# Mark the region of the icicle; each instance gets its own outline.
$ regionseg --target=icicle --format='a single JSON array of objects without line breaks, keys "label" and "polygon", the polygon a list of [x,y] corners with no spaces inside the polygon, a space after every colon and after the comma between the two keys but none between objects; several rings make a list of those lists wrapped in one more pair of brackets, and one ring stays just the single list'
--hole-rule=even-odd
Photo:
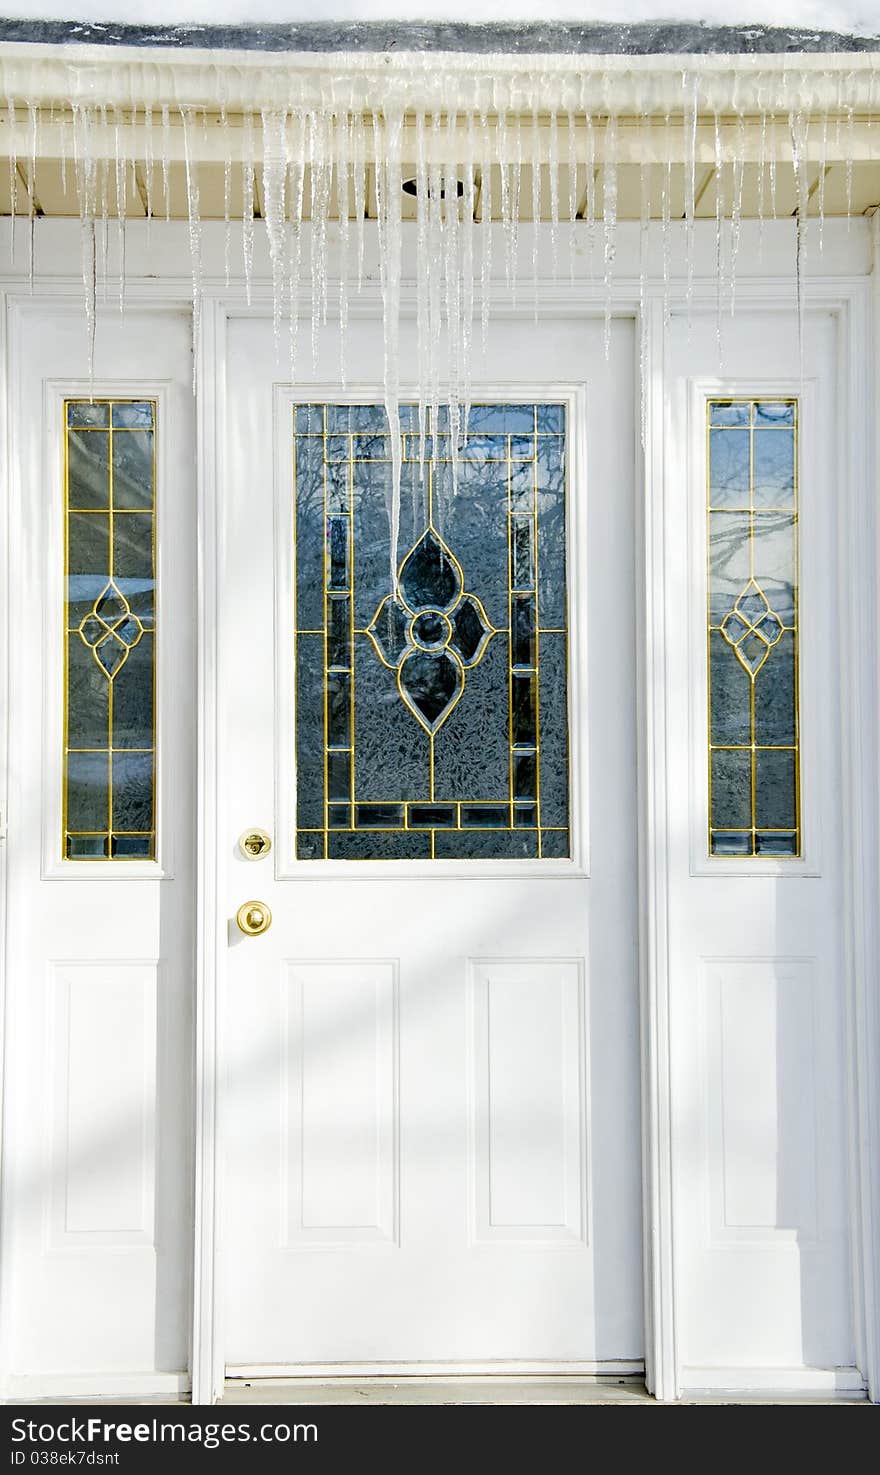
[{"label": "icicle", "polygon": [[440,397],[440,348],[442,335],[441,284],[445,245],[445,224],[442,204],[441,121],[439,110],[432,114],[428,193],[429,214],[428,219],[428,301],[430,356],[429,365],[429,393],[431,412],[432,460],[437,460],[437,432]]},{"label": "icicle", "polygon": [[196,162],[193,156],[192,145],[193,109],[181,105],[180,112],[183,134],[188,222],[193,282],[193,340],[194,350],[193,365],[194,387],[196,382],[201,306],[201,227],[199,193]]},{"label": "icicle", "polygon": [[343,389],[347,379],[347,347],[349,308],[349,245],[351,122],[350,115],[346,112],[337,116],[336,155],[337,211],[339,225],[340,253],[339,276],[339,330],[340,378]]},{"label": "icicle", "polygon": [[512,166],[509,155],[509,146],[510,134],[507,124],[506,114],[499,113],[497,120],[496,135],[497,139],[500,175],[500,210],[502,230],[504,241],[505,281],[509,290],[512,282],[514,250],[513,246],[511,212],[511,176]]},{"label": "icicle", "polygon": [[416,219],[417,241],[416,265],[417,277],[417,338],[419,397],[418,413],[419,423],[419,479],[423,480],[427,427],[426,402],[426,389],[429,382],[430,344],[428,286],[428,238],[429,190],[425,132],[426,116],[419,110],[415,122],[416,146]]},{"label": "icicle", "polygon": [[577,209],[578,203],[577,178],[577,157],[575,123],[575,114],[570,110],[567,115],[567,142],[568,146],[567,163],[569,242],[569,280],[573,285],[574,275]]},{"label": "icicle", "polygon": [[789,113],[789,127],[797,204],[796,211],[796,281],[798,334],[801,374],[803,378],[804,300],[804,275],[806,256],[806,236],[809,201],[808,172],[808,146],[809,118],[803,111]]},{"label": "icicle", "polygon": [[365,128],[363,118],[359,116],[354,119],[354,139],[353,184],[356,231],[357,266],[357,281],[358,291],[362,289],[364,258],[366,206],[366,183]]},{"label": "icicle", "polygon": [[29,269],[28,273],[30,290],[33,291],[34,279],[35,231],[35,204],[36,164],[38,149],[38,113],[34,102],[29,102],[28,106],[31,134],[30,164],[28,186]]},{"label": "icicle", "polygon": [[126,163],[120,127],[121,117],[118,107],[114,112],[115,195],[117,223],[119,286],[119,306],[120,314],[124,313],[125,280],[126,212]]},{"label": "icicle", "polygon": [[316,115],[317,126],[314,137],[317,150],[317,163],[313,149],[312,164],[311,223],[313,291],[313,362],[317,362],[317,327],[326,325],[328,304],[327,243],[327,227],[330,202],[332,167],[332,153],[330,143],[332,115],[323,110]]},{"label": "icicle", "polygon": [[299,300],[302,256],[302,222],[306,157],[305,131],[306,127],[304,115],[298,112],[292,125],[293,141],[291,151],[288,195],[289,199],[290,229],[288,271],[288,297],[290,356],[290,379],[295,382],[296,376],[299,321]]},{"label": "icicle", "polygon": [[445,268],[447,340],[449,358],[447,408],[452,468],[452,491],[457,489],[457,463],[461,429],[460,412],[462,366],[462,323],[461,300],[460,221],[458,157],[457,111],[453,109],[447,113],[445,160],[444,166]]},{"label": "icicle", "polygon": [[[154,208],[154,176],[155,166],[153,140],[153,113],[152,106],[148,103],[145,108],[144,122],[145,134],[144,161],[144,183],[146,203],[147,231],[147,242],[151,240],[151,231]],[[222,134],[226,139],[226,131],[224,127]]]},{"label": "icicle", "polygon": [[827,111],[823,111],[821,124],[820,145],[820,163],[817,193],[818,225],[818,238],[819,252],[823,253],[824,243],[825,203],[827,164],[828,118]]},{"label": "icicle", "polygon": [[253,263],[254,237],[254,204],[255,182],[253,114],[247,111],[243,116],[242,133],[242,236],[246,302],[250,307]]},{"label": "icicle", "polygon": [[646,447],[647,417],[647,408],[648,329],[646,303],[647,254],[650,216],[651,195],[649,177],[649,166],[645,160],[645,148],[641,152],[640,175],[639,258],[639,316],[640,400],[640,437],[642,446]]},{"label": "icicle", "polygon": [[224,220],[224,268],[225,284],[228,289],[230,282],[231,233],[231,185],[232,167],[229,124],[225,102],[221,105],[220,120],[220,131],[224,146],[224,177],[223,198]]},{"label": "icicle", "polygon": [[318,134],[319,116],[314,110],[309,113],[309,162],[310,266],[311,306],[310,324],[313,369],[317,367],[321,295],[321,264],[318,258],[318,215],[320,207],[321,182],[319,177],[323,166],[320,154],[320,144]]},{"label": "icicle", "polygon": [[597,216],[596,193],[597,171],[596,161],[595,134],[592,116],[588,111],[585,118],[587,163],[586,168],[586,193],[585,198],[588,241],[590,279],[593,279]]},{"label": "icicle", "polygon": [[469,111],[467,116],[463,173],[464,188],[461,229],[461,304],[460,308],[461,330],[461,382],[460,386],[462,438],[466,442],[470,417],[472,338],[474,304],[475,153],[476,145],[473,111]]},{"label": "icicle", "polygon": [[555,110],[551,109],[548,130],[548,167],[549,185],[551,270],[554,280],[558,277],[559,195],[559,151],[558,122]]},{"label": "icicle", "polygon": [[286,234],[285,230],[287,162],[287,113],[275,110],[266,110],[261,113],[263,152],[263,213],[272,274],[273,294],[273,330],[276,363],[280,361],[281,317],[284,294],[284,283]]},{"label": "icicle", "polygon": [[686,244],[686,283],[685,290],[688,330],[690,330],[694,275],[695,219],[696,205],[696,152],[698,113],[698,84],[696,76],[690,79],[683,72],[682,83],[684,94],[685,166],[685,222]]},{"label": "icicle", "polygon": [[373,117],[381,280],[383,300],[385,406],[391,443],[392,475],[390,519],[390,586],[392,594],[397,593],[397,574],[400,515],[401,449],[399,405],[399,324],[401,245],[401,145],[403,116],[400,111],[385,115],[383,131],[377,113]]},{"label": "icicle", "polygon": [[719,114],[714,112],[714,146],[716,193],[715,220],[715,270],[716,302],[716,343],[718,359],[718,372],[721,373],[723,362],[723,310],[724,300],[723,277],[723,256],[724,192],[723,153]]},{"label": "icicle", "polygon": [[518,115],[514,115],[512,125],[515,147],[510,199],[511,219],[510,225],[511,237],[511,292],[512,306],[516,308],[518,281],[520,208],[523,168],[523,153],[522,122]]},{"label": "icicle", "polygon": [[767,118],[766,111],[762,111],[759,148],[758,176],[758,214],[759,228],[758,233],[759,253],[763,252],[764,231],[766,202],[767,143]]},{"label": "icicle", "polygon": [[776,118],[773,114],[769,120],[770,134],[769,177],[770,207],[771,217],[774,221],[778,218],[777,213],[777,137]]},{"label": "icicle", "polygon": [[161,108],[162,148],[162,180],[165,205],[165,214],[166,224],[171,218],[171,197],[169,179],[169,165],[171,148],[170,125],[170,112],[168,104],[162,103]]},{"label": "icicle", "polygon": [[97,201],[97,174],[92,144],[93,120],[88,107],[73,100],[72,105],[74,137],[74,164],[80,219],[81,251],[86,327],[88,376],[90,388],[93,384],[96,330],[97,284],[96,233],[95,220]]},{"label": "icicle", "polygon": [[[845,152],[846,162],[846,205],[847,231],[849,232],[851,228],[853,197],[854,141],[854,108],[850,100],[846,102],[845,111],[847,123]],[[852,80],[852,73],[848,73],[847,82],[851,88]]]},{"label": "icicle", "polygon": [[744,121],[741,113],[737,113],[734,140],[733,177],[733,195],[731,209],[730,286],[730,313],[732,318],[735,311],[736,283],[736,276],[741,236],[746,139]]},{"label": "icicle", "polygon": [[493,191],[492,167],[493,163],[492,138],[487,115],[484,111],[480,117],[481,151],[480,179],[481,291],[481,346],[484,359],[487,351],[490,303],[492,259]]},{"label": "icicle", "polygon": [[665,163],[663,167],[662,197],[661,204],[662,258],[662,271],[663,283],[662,294],[664,323],[668,325],[671,317],[670,292],[671,268],[671,215],[672,169],[671,117],[667,110],[664,122],[664,141]]},{"label": "icicle", "polygon": [[107,106],[102,103],[98,110],[102,143],[103,144],[100,162],[100,196],[101,224],[100,243],[101,249],[102,287],[103,302],[107,301],[110,247],[110,230],[109,226],[110,208],[110,159],[107,145],[108,131],[108,115]]},{"label": "icicle", "polygon": [[606,361],[610,354],[612,303],[612,273],[615,254],[617,218],[617,117],[612,113],[607,118],[604,143],[605,147],[603,170],[604,304],[604,349]]},{"label": "icicle", "polygon": [[536,325],[539,318],[539,226],[541,215],[541,202],[540,123],[537,109],[533,109],[531,120],[532,161],[531,166],[532,264],[533,317]]}]

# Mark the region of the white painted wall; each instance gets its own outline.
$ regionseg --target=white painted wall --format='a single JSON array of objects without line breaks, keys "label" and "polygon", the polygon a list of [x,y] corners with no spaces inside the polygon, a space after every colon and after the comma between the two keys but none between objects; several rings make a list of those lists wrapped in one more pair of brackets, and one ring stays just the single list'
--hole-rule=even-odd
[{"label": "white painted wall", "polygon": [[880,28],[877,0],[539,0],[426,0],[306,0],[153,0],[147,14],[130,0],[0,0],[0,11],[6,17],[42,19],[112,20],[124,22],[195,24],[318,21],[368,21],[385,20],[466,22],[559,21],[582,23],[598,20],[618,23],[674,20],[729,24],[774,24],[875,34]]}]

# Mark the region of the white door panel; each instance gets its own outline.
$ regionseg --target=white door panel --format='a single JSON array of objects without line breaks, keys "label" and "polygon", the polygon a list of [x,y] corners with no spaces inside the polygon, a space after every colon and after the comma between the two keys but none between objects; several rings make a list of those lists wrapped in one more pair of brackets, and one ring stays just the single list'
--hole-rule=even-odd
[{"label": "white door panel", "polygon": [[[685,1387],[795,1377],[797,1369],[850,1368],[855,1361],[850,1291],[843,1023],[846,942],[841,933],[844,840],[841,765],[841,641],[838,582],[840,416],[835,321],[819,312],[807,317],[802,381],[795,315],[776,314],[771,335],[764,320],[742,312],[726,327],[724,372],[718,377],[714,324],[674,320],[670,340],[671,393],[667,471],[667,617],[678,638],[670,646],[671,973],[678,1175],[677,1260],[681,1298],[680,1349]],[[718,640],[718,625],[749,578],[756,624],[767,618],[768,648],[730,623],[726,629],[745,654],[737,667]],[[794,609],[779,617],[793,633],[781,638],[754,584],[783,606],[791,571],[781,571],[779,543],[794,523]],[[737,405],[717,418],[742,418],[743,484],[741,504],[736,451],[727,429],[707,430],[707,404]],[[707,597],[721,597],[709,641],[727,685],[711,706],[707,675]],[[758,465],[789,456],[781,435],[797,439],[795,474],[768,478]],[[786,685],[784,638],[797,642],[794,691]],[[752,495],[754,538],[737,510]],[[720,827],[710,855],[710,814]],[[788,701],[794,726],[777,705]],[[711,473],[713,453],[725,471]]]},{"label": "white door panel", "polygon": [[[266,321],[230,321],[223,609],[223,717],[230,948],[225,1007],[226,1068],[228,1364],[247,1368],[331,1362],[638,1362],[642,1355],[637,1031],[632,326],[614,323],[610,360],[604,362],[601,323],[524,320],[499,326],[484,374],[486,403],[555,402],[569,385],[585,387],[569,399],[569,667],[573,862],[561,858],[360,860],[324,859],[293,860],[295,799],[292,611],[293,400],[337,403],[333,334],[322,341],[315,389],[285,390]],[[359,385],[375,383],[378,325],[361,321],[351,328]],[[233,925],[236,909],[251,897],[268,904],[274,917],[267,934],[244,939]],[[236,836],[257,826],[273,831],[275,856],[249,863],[235,852]],[[486,601],[473,546],[460,556],[465,589]],[[460,512],[443,508],[453,554],[469,539]],[[376,528],[387,594],[387,513],[381,504]],[[491,764],[492,720],[507,721],[501,701],[486,731],[486,763]],[[480,667],[466,671],[462,710],[475,687]],[[377,758],[379,776],[396,763],[390,750]],[[415,344],[404,336],[401,378]],[[417,721],[401,703],[401,723]]]},{"label": "white door panel", "polygon": [[11,308],[14,466],[12,533],[11,750],[8,1022],[14,1047],[9,1054],[4,1273],[10,1391],[72,1391],[76,1378],[96,1375],[172,1390],[186,1383],[190,1215],[190,1078],[194,847],[194,546],[192,353],[187,314],[153,309],[101,314],[93,385],[87,380],[81,314],[34,302]]}]

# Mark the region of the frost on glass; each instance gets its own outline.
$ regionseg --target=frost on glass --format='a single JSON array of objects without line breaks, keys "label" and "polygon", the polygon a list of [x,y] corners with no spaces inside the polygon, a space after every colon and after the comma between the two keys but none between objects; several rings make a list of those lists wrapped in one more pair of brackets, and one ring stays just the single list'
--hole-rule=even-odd
[{"label": "frost on glass", "polygon": [[152,401],[68,401],[65,407],[65,466],[64,499],[66,588],[64,597],[65,635],[62,855],[69,860],[139,860],[156,858],[155,783],[155,614],[154,463],[155,407]]},{"label": "frost on glass", "polygon": [[299,859],[560,859],[569,855],[564,407],[557,405],[481,405],[470,410],[469,435],[454,466],[446,405],[429,414],[428,435],[438,442],[438,457],[421,464],[414,405],[401,406],[401,558],[388,581],[388,525],[375,515],[388,493],[392,438],[381,405],[302,405],[295,410],[296,850]]},{"label": "frost on glass", "polygon": [[709,853],[729,857],[769,856],[793,858],[801,854],[801,836],[798,701],[798,573],[797,402],[742,400],[708,402],[708,541]]}]

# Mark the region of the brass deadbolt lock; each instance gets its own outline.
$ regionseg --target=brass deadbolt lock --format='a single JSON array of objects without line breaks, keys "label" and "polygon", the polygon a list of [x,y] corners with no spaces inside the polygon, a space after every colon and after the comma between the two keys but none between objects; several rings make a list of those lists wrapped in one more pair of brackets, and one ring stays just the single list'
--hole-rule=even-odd
[{"label": "brass deadbolt lock", "polygon": [[238,844],[241,855],[247,860],[257,860],[268,854],[271,849],[271,839],[268,833],[260,829],[254,829],[243,833],[239,838]]},{"label": "brass deadbolt lock", "polygon": [[238,910],[236,917],[238,927],[246,936],[257,936],[267,931],[271,924],[272,916],[269,906],[259,901],[253,900],[244,903]]}]

